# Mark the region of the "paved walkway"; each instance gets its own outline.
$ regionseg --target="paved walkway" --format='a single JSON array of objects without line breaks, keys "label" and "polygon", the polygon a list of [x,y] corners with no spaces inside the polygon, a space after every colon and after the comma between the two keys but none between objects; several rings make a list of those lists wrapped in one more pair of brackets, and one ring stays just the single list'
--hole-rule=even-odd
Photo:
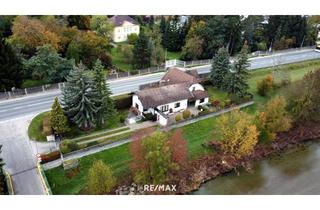
[{"label": "paved walkway", "polygon": [[[131,141],[131,139],[126,139],[119,141],[99,147],[93,147],[86,150],[77,151],[64,156],[64,161],[72,159],[79,158],[109,149],[125,144]],[[185,121],[169,126],[169,130],[172,129],[180,127],[197,122],[198,121],[213,117],[215,117],[221,115],[221,114],[229,112],[235,109],[243,108],[251,105],[255,103],[252,101],[250,102],[244,103],[238,106],[232,107],[213,113],[195,118]],[[141,129],[156,125],[158,123],[147,121],[146,122],[130,125],[131,129],[130,131],[135,130]],[[54,168],[60,166],[62,163],[61,159],[57,159],[59,160],[52,161],[43,165],[43,168],[46,170]]]}]

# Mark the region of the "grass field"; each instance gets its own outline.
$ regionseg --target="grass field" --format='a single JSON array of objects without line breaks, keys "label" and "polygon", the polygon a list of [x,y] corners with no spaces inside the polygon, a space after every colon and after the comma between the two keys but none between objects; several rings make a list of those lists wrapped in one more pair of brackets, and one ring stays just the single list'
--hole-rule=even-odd
[{"label": "grass field", "polygon": [[[114,148],[98,153],[80,159],[80,173],[71,179],[66,177],[62,167],[56,168],[46,171],[46,174],[54,194],[79,194],[85,186],[87,172],[94,160],[101,159],[108,164],[110,164],[116,176],[123,177],[129,173],[128,166],[130,161],[129,148],[128,143],[119,147]],[[210,118],[182,127],[185,140],[186,138],[188,149],[188,158],[193,159],[203,155],[211,153],[212,151],[202,145],[207,141],[215,139],[215,125],[218,118]],[[272,67],[267,69],[261,69],[250,73],[249,82],[250,90],[254,95],[255,105],[244,109],[246,111],[253,114],[262,108],[265,103],[272,97],[280,93],[281,89],[274,90],[269,96],[265,97],[258,96],[256,93],[256,82],[260,80],[273,71]],[[280,71],[287,71],[290,75],[292,82],[303,78],[306,73],[315,69],[319,66],[320,68],[320,61],[310,61],[301,63],[282,66]],[[226,97],[225,93],[217,91],[212,88],[208,89],[218,96],[216,98],[222,98]]]},{"label": "grass field", "polygon": [[38,115],[34,118],[32,120],[28,128],[28,135],[31,140],[42,141],[46,141],[46,137],[42,132],[42,124],[43,120],[47,115],[50,112],[44,112]]},{"label": "grass field", "polygon": [[112,60],[112,64],[118,68],[124,71],[128,71],[133,70],[133,66],[130,64],[124,62],[125,58],[123,56],[119,51],[118,53],[116,48],[112,48],[111,53]]}]

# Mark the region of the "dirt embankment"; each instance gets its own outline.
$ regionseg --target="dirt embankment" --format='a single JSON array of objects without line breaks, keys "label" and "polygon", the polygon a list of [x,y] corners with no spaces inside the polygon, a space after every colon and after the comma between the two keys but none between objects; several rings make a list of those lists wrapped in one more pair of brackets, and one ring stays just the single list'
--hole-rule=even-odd
[{"label": "dirt embankment", "polygon": [[[193,161],[192,161],[178,171],[172,174],[171,179],[171,183],[177,185],[178,190],[177,194],[184,194],[198,189],[202,183],[216,177],[217,176],[230,171],[238,167],[249,167],[255,161],[260,160],[272,154],[278,153],[284,150],[295,146],[307,141],[318,139],[320,138],[320,123],[308,123],[295,125],[290,131],[278,134],[276,139],[271,144],[261,145],[257,146],[252,154],[239,160],[237,160],[231,156],[220,153],[205,156]],[[217,146],[216,144],[212,144],[212,146]]]}]

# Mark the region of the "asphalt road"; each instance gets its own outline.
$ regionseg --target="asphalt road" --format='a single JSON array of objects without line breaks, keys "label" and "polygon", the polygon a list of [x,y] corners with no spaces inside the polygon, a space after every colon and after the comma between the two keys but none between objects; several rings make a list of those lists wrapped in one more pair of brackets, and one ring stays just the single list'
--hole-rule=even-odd
[{"label": "asphalt road", "polygon": [[13,186],[15,194],[22,195],[37,195],[46,194],[36,167],[36,156],[32,151],[32,147],[27,134],[28,123],[30,122],[33,116],[29,115],[16,120],[12,120],[4,122],[0,122],[0,144],[3,145],[2,152],[2,156],[4,160],[5,164],[4,168],[8,171],[12,178]]},{"label": "asphalt road", "polygon": [[[52,92],[42,93],[38,95],[28,96],[22,98],[14,99],[9,100],[0,102],[0,121],[18,118],[26,115],[27,114],[38,113],[50,109],[53,101],[54,97],[60,96],[60,91],[54,91]],[[320,53],[313,50],[304,50],[300,51],[278,54],[271,56],[260,57],[256,58],[250,59],[251,66],[250,67],[251,70],[267,67],[270,67],[276,65],[285,64],[320,58]],[[159,81],[164,74],[163,72],[159,73],[141,76],[132,77],[128,78],[109,81],[109,85],[111,90],[114,95],[119,95],[121,94],[133,92],[138,90],[140,85],[147,84],[154,82]],[[207,66],[196,67],[196,68],[200,74],[207,73],[209,72],[211,67],[209,65]]]}]

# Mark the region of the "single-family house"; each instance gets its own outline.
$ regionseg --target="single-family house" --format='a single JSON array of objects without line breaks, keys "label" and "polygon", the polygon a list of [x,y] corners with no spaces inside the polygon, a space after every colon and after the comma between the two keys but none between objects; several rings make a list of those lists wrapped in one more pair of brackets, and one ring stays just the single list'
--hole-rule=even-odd
[{"label": "single-family house", "polygon": [[143,115],[150,114],[155,115],[157,120],[159,124],[163,126],[167,125],[168,121],[168,116],[175,113],[180,112],[188,108],[192,108],[207,104],[209,102],[208,93],[200,83],[201,80],[196,71],[186,71],[183,69],[174,68],[169,70],[163,77],[160,81],[158,87],[149,88],[141,90],[137,92],[133,95],[132,102],[132,107],[137,110],[138,115],[145,116]]},{"label": "single-family house", "polygon": [[112,38],[114,42],[122,42],[127,40],[128,35],[135,33],[135,34],[139,35],[140,29],[139,23],[129,16],[125,15],[116,15],[112,17],[111,16],[110,21],[113,23],[114,27],[113,31]]}]

